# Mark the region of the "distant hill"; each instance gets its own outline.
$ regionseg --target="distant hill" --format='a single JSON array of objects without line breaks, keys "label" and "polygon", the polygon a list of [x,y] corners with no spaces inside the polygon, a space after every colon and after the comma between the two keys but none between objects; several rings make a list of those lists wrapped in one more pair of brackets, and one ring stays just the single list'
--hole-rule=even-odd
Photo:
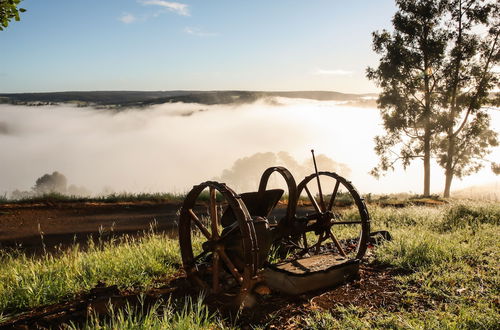
[{"label": "distant hill", "polygon": [[452,197],[461,198],[466,198],[484,200],[500,201],[500,181],[495,181],[497,182],[492,182],[488,184],[479,185],[467,187],[462,189],[458,190],[452,192]]},{"label": "distant hill", "polygon": [[214,104],[252,103],[262,98],[274,97],[300,98],[324,101],[347,101],[367,106],[375,105],[374,100],[377,94],[350,94],[328,91],[288,91],[284,92],[274,91],[269,92],[259,91],[188,91],[179,90],[175,91],[86,91],[39,93],[0,93],[0,103],[19,104],[38,105],[58,103],[75,103],[82,106],[94,105],[128,107],[135,106],[141,106],[171,102],[197,103],[209,105]]}]

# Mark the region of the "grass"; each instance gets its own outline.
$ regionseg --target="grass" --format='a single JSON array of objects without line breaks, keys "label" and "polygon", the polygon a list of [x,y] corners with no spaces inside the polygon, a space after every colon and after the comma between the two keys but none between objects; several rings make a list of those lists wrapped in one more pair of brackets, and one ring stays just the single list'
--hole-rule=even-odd
[{"label": "grass", "polygon": [[[63,194],[55,192],[38,195],[26,191],[26,196],[17,199],[8,197],[7,194],[0,195],[0,204],[9,204],[54,203],[69,203],[92,202],[110,203],[123,202],[138,202],[142,201],[159,202],[171,201],[178,202],[182,202],[186,195],[182,193],[178,194],[161,192],[151,193],[130,193],[124,192],[92,197],[86,196],[80,196]],[[385,206],[410,206],[416,204],[422,205],[434,201],[443,202],[438,196],[424,197],[420,195],[399,194],[389,195],[373,195],[369,194],[364,199],[369,203]],[[336,196],[335,205],[346,207],[354,204],[352,197],[349,193],[345,193],[339,192]],[[198,198],[201,201],[209,201],[209,191],[203,191]],[[299,198],[299,203],[310,203],[309,198],[303,193]],[[288,202],[288,196],[285,192],[280,201]],[[324,200],[329,201],[332,195],[324,195]],[[222,197],[218,191],[216,201],[221,201]]]},{"label": "grass", "polygon": [[403,274],[396,277],[401,297],[401,304],[396,312],[389,312],[381,308],[370,310],[355,306],[339,307],[333,313],[324,311],[311,313],[304,318],[304,325],[312,329],[349,328],[354,329],[377,328],[446,329],[496,329],[500,323],[499,307],[500,279],[499,268],[500,238],[500,204],[482,203],[461,202],[439,207],[419,207],[415,206],[403,208],[371,208],[374,229],[389,229],[395,239],[376,249],[371,262],[399,269]]},{"label": "grass", "polygon": [[18,311],[71,298],[80,292],[88,290],[96,286],[100,282],[124,288],[134,287],[145,288],[154,285],[154,279],[159,277],[172,275],[179,270],[180,258],[177,241],[150,233],[140,238],[124,238],[119,242],[112,240],[98,244],[89,241],[89,248],[83,251],[77,246],[60,254],[46,254],[40,257],[30,257],[20,253],[1,253],[0,261],[0,314]]},{"label": "grass", "polygon": [[[401,302],[395,311],[390,312],[382,307],[365,309],[361,306],[336,306],[332,310],[312,311],[298,315],[297,324],[304,328],[313,329],[351,328],[356,329],[374,328],[449,329],[498,329],[500,300],[500,203],[453,201],[442,206],[409,206],[400,208],[369,206],[373,230],[389,230],[394,239],[373,250],[368,262],[397,270],[396,279]],[[180,260],[177,241],[168,239],[150,232],[140,239],[127,238],[122,241],[112,241],[91,245],[88,250],[82,251],[76,247],[57,256],[28,257],[20,253],[3,253],[0,257],[0,314],[10,313],[70,298],[80,292],[88,290],[101,281],[109,285],[115,284],[122,288],[147,288],[155,285],[155,279],[175,273],[179,268]],[[208,313],[199,301],[187,302],[181,308],[173,306],[171,302],[158,305],[147,313],[139,313],[131,308],[115,311],[111,318],[101,319],[95,316],[88,321],[87,328],[110,329],[128,329],[155,328],[162,329],[215,328],[234,327],[218,315]],[[354,211],[346,216],[356,216]]]},{"label": "grass", "polygon": [[142,201],[159,202],[172,201],[181,202],[185,199],[185,194],[159,193],[114,193],[103,196],[91,197],[86,197],[62,194],[54,192],[42,195],[33,196],[29,196],[25,198],[17,199],[10,199],[5,196],[0,196],[0,204],[8,204],[12,203],[19,204],[44,203],[71,203],[94,202],[108,203],[125,202],[137,202]]},{"label": "grass", "polygon": [[203,305],[203,297],[199,297],[196,301],[186,298],[181,306],[176,306],[170,301],[164,302],[160,301],[151,307],[148,311],[144,312],[144,303],[134,308],[128,305],[123,309],[117,310],[110,306],[110,317],[105,318],[95,315],[92,316],[83,327],[74,325],[69,326],[70,329],[95,329],[106,330],[119,329],[123,330],[130,329],[183,329],[187,330],[196,329],[228,329],[232,328],[219,316],[208,311],[207,307]]}]

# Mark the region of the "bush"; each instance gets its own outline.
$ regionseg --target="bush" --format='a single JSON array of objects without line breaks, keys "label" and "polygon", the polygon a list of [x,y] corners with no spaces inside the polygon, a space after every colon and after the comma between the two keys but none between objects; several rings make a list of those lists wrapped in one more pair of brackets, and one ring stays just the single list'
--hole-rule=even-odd
[{"label": "bush", "polygon": [[67,189],[67,178],[62,174],[56,171],[51,174],[46,174],[36,180],[35,186],[33,188],[34,192],[39,195],[47,194],[52,193],[58,193],[62,194],[66,193]]}]

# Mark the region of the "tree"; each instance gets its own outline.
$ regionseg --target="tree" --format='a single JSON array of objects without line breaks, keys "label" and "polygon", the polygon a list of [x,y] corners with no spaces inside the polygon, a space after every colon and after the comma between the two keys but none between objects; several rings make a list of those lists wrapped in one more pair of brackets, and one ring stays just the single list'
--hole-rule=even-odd
[{"label": "tree", "polygon": [[367,78],[374,80],[382,89],[378,101],[387,135],[377,137],[375,150],[380,157],[380,164],[372,171],[375,175],[392,168],[396,160],[401,160],[405,169],[413,159],[424,159],[424,195],[430,194],[430,160],[432,155],[436,156],[439,164],[445,169],[446,179],[444,193],[445,197],[449,196],[453,176],[460,177],[474,173],[482,166],[485,155],[490,151],[490,147],[498,144],[496,133],[489,128],[489,116],[484,105],[497,102],[490,99],[491,89],[498,84],[498,74],[492,71],[499,59],[499,5],[490,0],[442,0],[438,1],[424,0],[396,0],[398,10],[393,19],[394,32],[373,33],[373,46],[375,51],[383,56],[377,69],[367,68]]},{"label": "tree", "polygon": [[[261,176],[266,168],[274,166],[283,166],[290,170],[296,179],[300,180],[311,173],[313,170],[312,161],[309,159],[302,163],[300,163],[292,156],[288,153],[283,151],[276,153],[270,152],[260,153],[256,153],[250,156],[237,159],[233,164],[231,168],[223,170],[220,177],[214,180],[225,182],[238,191],[255,191],[259,184]],[[350,169],[344,164],[337,162],[322,154],[318,154],[316,157],[318,167],[322,170],[336,172],[342,175],[349,175]],[[284,183],[278,176],[278,179],[275,183],[272,178],[270,182],[271,185]],[[333,189],[333,186],[328,188]]]},{"label": "tree", "polygon": [[63,194],[67,192],[67,181],[66,176],[56,171],[51,174],[46,174],[36,180],[35,186],[33,187],[33,191],[37,194],[41,195],[45,194],[54,193],[58,193]]},{"label": "tree", "polygon": [[382,90],[377,100],[387,135],[375,137],[375,151],[380,157],[380,162],[372,171],[373,175],[378,176],[383,172],[393,168],[396,161],[401,161],[405,169],[414,159],[422,159],[424,167],[424,195],[430,195],[430,164],[432,148],[431,143],[437,127],[435,120],[439,101],[436,93],[437,89],[435,68],[442,67],[447,40],[447,31],[437,23],[446,13],[446,1],[410,0],[396,0],[399,9],[394,16],[392,21],[394,28],[392,34],[385,30],[373,33],[373,50],[382,55],[378,68],[367,68],[367,77],[375,82]]},{"label": "tree", "polygon": [[471,174],[477,171],[483,166],[484,158],[490,151],[490,147],[498,145],[497,133],[489,128],[490,119],[485,105],[497,102],[491,97],[490,91],[499,83],[499,74],[494,72],[493,68],[500,62],[500,4],[484,0],[453,0],[448,3],[448,12],[451,19],[448,24],[449,34],[449,46],[444,67],[444,82],[441,93],[442,97],[441,104],[440,123],[443,132],[437,137],[436,150],[438,162],[445,170],[445,180],[444,197],[449,197],[452,181],[454,176],[460,177]]},{"label": "tree", "polygon": [[22,0],[0,0],[0,31],[4,30],[8,25],[12,18],[19,22],[20,18],[19,13],[27,11],[23,8],[18,8],[18,6]]}]

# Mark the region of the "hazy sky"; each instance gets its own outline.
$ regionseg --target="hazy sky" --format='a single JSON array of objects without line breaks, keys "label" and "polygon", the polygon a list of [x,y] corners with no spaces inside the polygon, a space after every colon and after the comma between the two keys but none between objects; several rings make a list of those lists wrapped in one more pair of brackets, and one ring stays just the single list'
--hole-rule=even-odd
[{"label": "hazy sky", "polygon": [[184,89],[305,90],[329,90],[360,93],[377,91],[375,86],[364,77],[367,65],[376,65],[377,57],[371,49],[371,31],[390,27],[390,20],[395,10],[393,0],[199,0],[162,1],[155,0],[24,0],[21,6],[27,9],[19,22],[14,22],[5,30],[0,32],[0,92],[84,90],[161,90]]}]

